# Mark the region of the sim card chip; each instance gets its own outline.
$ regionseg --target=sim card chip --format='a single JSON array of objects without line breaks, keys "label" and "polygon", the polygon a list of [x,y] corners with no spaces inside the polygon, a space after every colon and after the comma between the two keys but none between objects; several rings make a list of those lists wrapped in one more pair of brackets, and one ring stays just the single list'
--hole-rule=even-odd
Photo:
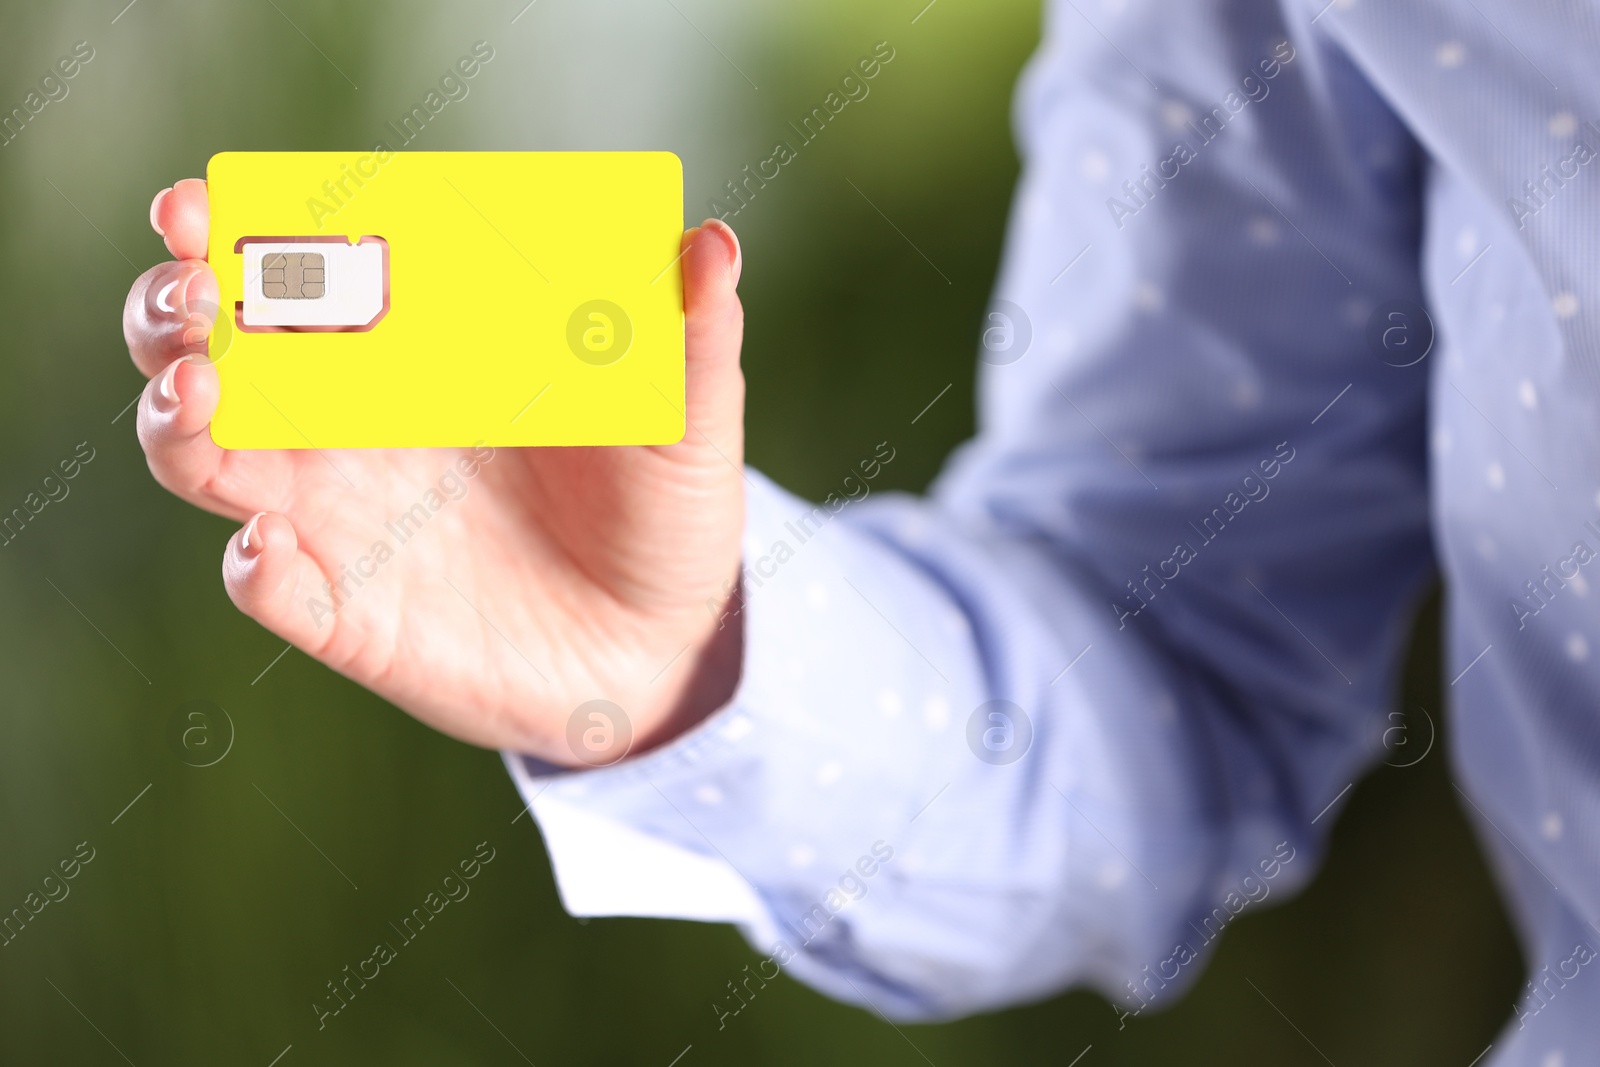
[{"label": "sim card chip", "polygon": [[319,299],[325,294],[325,259],[321,253],[296,252],[270,254],[263,257],[261,277],[262,296],[272,299]]}]

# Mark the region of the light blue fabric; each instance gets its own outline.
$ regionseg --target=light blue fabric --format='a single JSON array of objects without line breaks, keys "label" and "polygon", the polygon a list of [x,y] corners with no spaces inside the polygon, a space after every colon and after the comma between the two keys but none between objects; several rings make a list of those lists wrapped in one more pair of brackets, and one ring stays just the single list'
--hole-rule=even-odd
[{"label": "light blue fabric", "polygon": [[[674,745],[608,769],[538,779],[584,811],[734,867],[767,909],[748,931],[792,973],[836,996],[907,1018],[955,1016],[1090,983],[1128,1011],[1160,1009],[1197,975],[1214,934],[1236,913],[1291,892],[1313,876],[1346,788],[1382,755],[1408,621],[1437,568],[1445,575],[1454,768],[1512,904],[1542,995],[1522,1004],[1487,1062],[1549,1066],[1600,1061],[1600,927],[1600,702],[1592,558],[1600,549],[1600,129],[1600,9],[1590,0],[1281,0],[1062,0],[1048,9],[1045,41],[1023,79],[1015,114],[1025,166],[983,357],[980,435],[957,454],[926,499],[887,495],[858,480],[820,513],[756,476],[747,530],[746,674],[733,704]],[[994,699],[1022,708],[1032,732],[1023,755],[1021,722],[987,717]],[[1438,338],[1420,362],[1428,324],[1403,302],[1428,306]],[[585,864],[582,847],[555,853],[557,871]],[[855,867],[877,845],[893,858]]]}]

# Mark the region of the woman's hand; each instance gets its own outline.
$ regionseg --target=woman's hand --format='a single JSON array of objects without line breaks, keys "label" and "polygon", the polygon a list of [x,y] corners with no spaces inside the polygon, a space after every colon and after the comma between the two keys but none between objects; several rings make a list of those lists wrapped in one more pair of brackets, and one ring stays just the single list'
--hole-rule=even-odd
[{"label": "woman's hand", "polygon": [[[518,750],[561,764],[606,763],[669,739],[727,700],[738,680],[740,627],[722,627],[708,604],[722,605],[738,572],[743,515],[742,459],[744,386],[739,364],[743,316],[735,290],[741,264],[737,240],[727,225],[713,220],[684,234],[688,436],[671,446],[435,450],[227,451],[213,443],[208,427],[219,398],[218,375],[202,353],[219,298],[216,279],[205,259],[209,213],[205,182],[190,178],[155,197],[151,221],[175,258],[141,275],[125,302],[124,329],[133,362],[151,379],[138,405],[138,434],[156,481],[185,500],[243,524],[223,552],[223,579],[234,604],[271,631],[439,730],[473,744]],[[386,529],[431,489],[449,501],[403,544]],[[610,735],[585,713],[570,736],[568,727],[580,705],[599,698],[619,706],[627,718]],[[373,549],[386,541],[393,555],[377,563]]]}]

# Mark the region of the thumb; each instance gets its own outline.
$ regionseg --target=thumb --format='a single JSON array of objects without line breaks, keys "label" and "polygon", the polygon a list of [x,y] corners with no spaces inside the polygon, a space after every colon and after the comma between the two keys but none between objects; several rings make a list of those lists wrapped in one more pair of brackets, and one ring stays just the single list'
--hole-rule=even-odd
[{"label": "thumb", "polygon": [[742,463],[744,384],[740,363],[743,329],[743,309],[735,290],[742,265],[739,243],[731,228],[719,220],[710,220],[684,234],[683,272],[686,357],[686,425],[684,445],[698,449],[712,446],[734,463]]}]

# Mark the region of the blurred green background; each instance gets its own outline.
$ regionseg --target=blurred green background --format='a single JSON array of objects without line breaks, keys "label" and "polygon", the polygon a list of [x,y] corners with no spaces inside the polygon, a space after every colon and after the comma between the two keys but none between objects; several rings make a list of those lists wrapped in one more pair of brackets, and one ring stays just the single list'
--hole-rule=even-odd
[{"label": "blurred green background", "polygon": [[[901,455],[884,476],[919,490],[970,429],[974,350],[1017,168],[1008,125],[1012,83],[1039,34],[1035,1],[700,0],[395,2],[109,0],[45,5],[0,4],[0,107],[9,112],[80,39],[95,57],[0,155],[0,305],[9,324],[0,369],[0,506],[9,511],[85,440],[96,457],[0,556],[0,911],[18,906],[84,840],[96,858],[0,955],[0,1062],[93,1064],[520,1064],[871,1064],[1069,1064],[1151,1063],[1467,1065],[1494,1037],[1520,984],[1518,952],[1450,783],[1443,739],[1415,767],[1383,769],[1353,792],[1321,879],[1294,904],[1244,915],[1191,997],[1118,1033],[1114,1010],[1086,993],[942,1026],[893,1027],[780,979],[719,1032],[712,1003],[754,954],[730,928],[642,920],[574,921],[559,909],[542,845],[496,755],[450,742],[296,652],[233,611],[220,583],[220,555],[232,526],[171,499],[149,479],[126,407],[143,383],[127,359],[118,319],[129,283],[166,253],[146,222],[150,196],[226,149],[367,148],[477,40],[490,42],[496,57],[412,146],[421,149],[667,148],[685,159],[689,221],[882,39],[897,53],[870,89],[742,212],[751,461],[797,491],[820,495],[872,444],[892,435]],[[310,1002],[481,840],[497,850],[471,891],[320,1034]],[[174,714],[192,699],[225,707],[237,735],[225,757],[209,768],[185,765],[168,741]],[[1436,603],[1424,612],[1398,706],[1423,706],[1442,730]],[[913,427],[909,419],[951,382],[954,388]],[[1426,738],[1413,711],[1410,760]]]}]

